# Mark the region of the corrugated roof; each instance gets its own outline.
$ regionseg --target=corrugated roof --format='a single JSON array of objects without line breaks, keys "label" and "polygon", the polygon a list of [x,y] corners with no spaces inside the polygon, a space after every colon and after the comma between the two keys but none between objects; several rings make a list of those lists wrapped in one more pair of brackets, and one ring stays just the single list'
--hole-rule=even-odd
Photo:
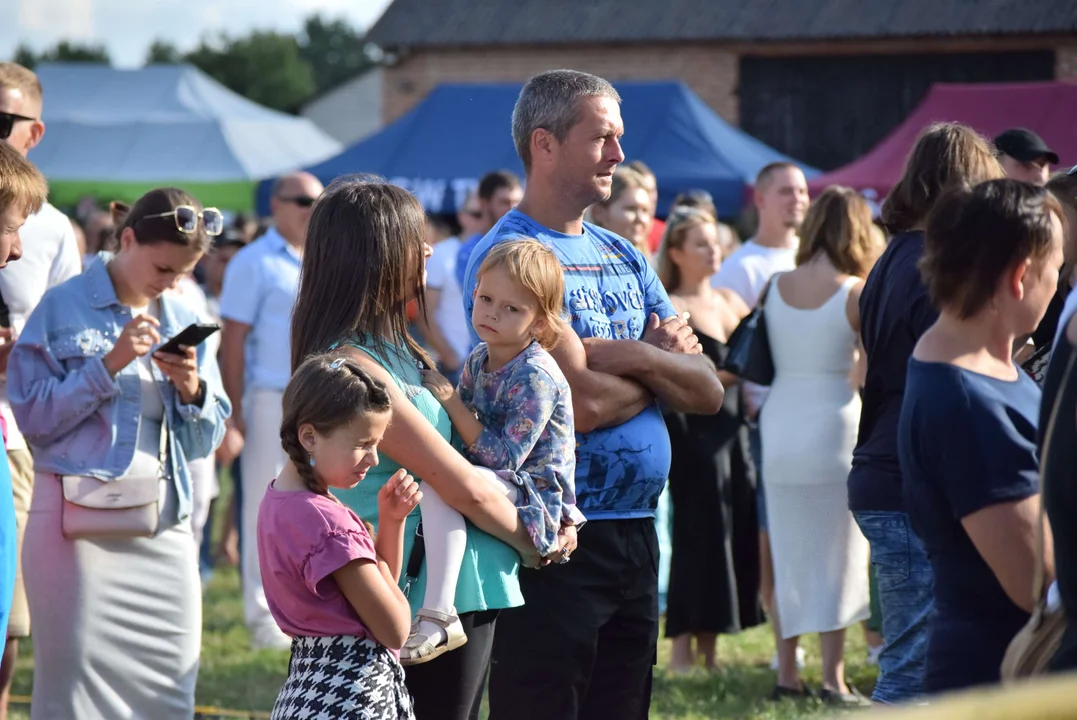
[{"label": "corrugated roof", "polygon": [[796,41],[931,36],[980,36],[1077,33],[1077,0],[662,0],[421,0],[394,0],[367,36],[384,47],[459,46],[533,44],[704,41]]}]

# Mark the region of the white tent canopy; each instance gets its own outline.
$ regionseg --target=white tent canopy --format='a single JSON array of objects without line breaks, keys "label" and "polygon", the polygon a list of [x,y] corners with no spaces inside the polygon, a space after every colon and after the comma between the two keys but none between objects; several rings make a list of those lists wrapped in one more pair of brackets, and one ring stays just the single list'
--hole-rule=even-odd
[{"label": "white tent canopy", "polygon": [[116,182],[145,182],[165,179],[207,183],[250,181],[270,177],[311,165],[339,153],[342,146],[308,120],[268,109],[239,96],[190,65],[155,65],[136,70],[122,70],[95,64],[58,63],[40,65],[36,70],[45,91],[43,118],[47,129],[43,142],[32,152],[32,159],[50,180],[92,180]]}]

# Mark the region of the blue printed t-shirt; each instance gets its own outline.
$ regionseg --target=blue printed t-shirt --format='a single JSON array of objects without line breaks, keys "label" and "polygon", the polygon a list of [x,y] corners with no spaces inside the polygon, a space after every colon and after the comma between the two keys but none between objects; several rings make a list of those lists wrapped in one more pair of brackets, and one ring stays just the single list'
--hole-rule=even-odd
[{"label": "blue printed t-shirt", "polygon": [[[534,238],[550,247],[561,262],[565,277],[565,303],[572,329],[582,338],[641,339],[650,312],[664,319],[677,314],[661,284],[643,255],[622,237],[585,222],[582,235],[567,235],[550,230],[514,208],[495,225],[472,252],[466,271],[464,301],[467,317],[471,318],[477,271],[492,246],[508,240]],[[644,518],[654,516],[658,498],[666,482],[671,458],[669,435],[656,402],[622,425],[576,435],[576,489],[578,509],[590,520]],[[480,342],[472,327],[472,341]]]},{"label": "blue printed t-shirt", "polygon": [[909,361],[906,387],[897,436],[905,503],[914,531],[922,539],[933,569],[935,613],[931,621],[925,687],[930,693],[999,682],[999,668],[1009,642],[1028,620],[1028,614],[1013,603],[961,524],[962,519],[984,508],[1034,496],[1038,489],[1037,431],[1041,393],[1034,380],[1019,369],[1017,381],[1004,381],[943,363],[923,362],[914,358]]},{"label": "blue printed t-shirt", "polygon": [[861,334],[867,363],[858,440],[848,481],[849,509],[853,511],[882,512],[903,512],[902,480],[897,451],[897,430],[906,384],[907,366],[917,341],[936,321],[938,314],[931,304],[926,287],[921,279],[917,264],[924,252],[924,233],[917,231],[895,235],[867,278],[860,298]]},{"label": "blue printed t-shirt", "polygon": [[[455,271],[460,288],[466,287],[465,283],[466,279],[466,272],[470,258],[478,244],[485,237],[481,234],[475,234],[462,243],[458,249],[455,270]],[[472,344],[473,348],[477,341],[473,340]],[[468,315],[468,320],[470,324],[470,315]]]}]

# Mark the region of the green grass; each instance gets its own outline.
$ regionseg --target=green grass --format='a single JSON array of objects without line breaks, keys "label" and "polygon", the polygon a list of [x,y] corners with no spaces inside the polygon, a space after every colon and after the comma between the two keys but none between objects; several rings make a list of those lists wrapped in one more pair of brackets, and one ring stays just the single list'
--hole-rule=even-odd
[{"label": "green grass", "polygon": [[[719,639],[719,670],[711,673],[701,668],[688,675],[676,675],[666,672],[671,644],[663,638],[661,642],[650,717],[695,720],[718,717],[757,720],[780,720],[828,715],[829,710],[817,702],[775,704],[766,699],[774,685],[774,674],[768,667],[774,646],[769,627],[760,627],[733,637],[725,636]],[[243,624],[243,608],[237,573],[231,569],[217,571],[205,594],[203,649],[197,696],[199,706],[244,711],[269,711],[287,672],[287,653],[272,651],[250,651],[248,634]],[[871,693],[876,671],[864,664],[865,650],[861,630],[853,629],[847,642],[847,677],[865,694]],[[30,696],[33,668],[30,643],[25,643],[15,678],[14,695]],[[818,685],[820,677],[818,639],[812,636],[804,641],[809,660],[804,676],[809,684]],[[25,705],[13,704],[11,717],[20,720],[28,717]],[[206,713],[205,718],[218,717],[217,713]]]},{"label": "green grass", "polygon": [[[774,685],[775,675],[768,667],[775,648],[769,625],[719,639],[719,670],[712,673],[700,668],[685,676],[667,672],[671,644],[664,638],[660,640],[650,718],[696,720],[723,718],[743,720],[791,720],[795,718],[835,716],[834,712],[817,701],[772,703],[767,699]],[[287,673],[288,653],[268,650],[252,651],[243,621],[243,605],[237,572],[232,568],[218,569],[204,594],[202,656],[196,700],[206,720],[221,718],[266,718]],[[847,679],[867,696],[875,682],[875,669],[865,664],[866,650],[860,628],[850,630],[846,643]],[[33,677],[32,642],[23,641],[13,686],[12,720],[28,720],[28,705],[16,700],[30,697]],[[802,640],[809,658],[803,678],[817,688],[820,682],[819,647],[817,635]],[[219,525],[230,496],[230,480],[222,478],[217,517]]]}]

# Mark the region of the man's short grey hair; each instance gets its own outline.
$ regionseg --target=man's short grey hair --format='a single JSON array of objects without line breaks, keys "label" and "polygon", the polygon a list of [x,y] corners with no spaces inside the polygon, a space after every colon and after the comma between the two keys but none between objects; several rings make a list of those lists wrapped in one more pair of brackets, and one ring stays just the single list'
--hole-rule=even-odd
[{"label": "man's short grey hair", "polygon": [[564,141],[572,127],[579,122],[579,99],[587,97],[608,97],[620,103],[621,99],[614,87],[606,80],[591,74],[570,70],[552,70],[532,77],[524,86],[514,108],[512,116],[512,132],[515,145],[527,173],[530,169],[531,164],[530,141],[534,131],[541,128],[550,132],[560,142]]}]

